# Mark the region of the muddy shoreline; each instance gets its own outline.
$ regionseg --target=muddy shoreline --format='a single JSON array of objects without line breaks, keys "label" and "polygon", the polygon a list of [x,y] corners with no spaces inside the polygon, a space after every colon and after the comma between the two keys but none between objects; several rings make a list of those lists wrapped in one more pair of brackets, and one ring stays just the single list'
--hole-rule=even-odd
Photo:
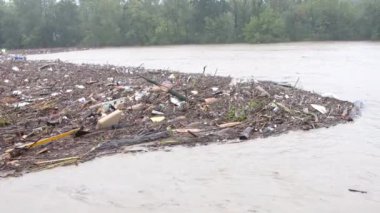
[{"label": "muddy shoreline", "polygon": [[47,54],[63,52],[67,52],[76,51],[88,50],[92,48],[78,47],[58,47],[56,48],[44,48],[26,49],[13,49],[9,50],[6,52],[7,54],[24,55]]},{"label": "muddy shoreline", "polygon": [[[78,65],[56,61],[21,61],[3,60],[0,64],[0,157],[0,177],[17,176],[27,173],[61,166],[81,163],[100,156],[123,152],[149,151],[177,145],[192,146],[197,144],[237,142],[263,137],[279,135],[290,131],[326,128],[353,120],[356,109],[352,103],[318,95],[314,93],[297,89],[294,85],[287,85],[264,81],[241,81],[227,77],[199,74],[180,73],[163,70],[148,70],[143,68],[91,65]],[[116,122],[102,123],[106,117],[116,118]]]}]

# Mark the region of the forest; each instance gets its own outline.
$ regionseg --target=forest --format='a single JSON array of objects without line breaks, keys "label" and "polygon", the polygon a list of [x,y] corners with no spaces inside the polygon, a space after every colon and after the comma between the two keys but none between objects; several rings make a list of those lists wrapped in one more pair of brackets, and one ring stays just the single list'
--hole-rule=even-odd
[{"label": "forest", "polygon": [[335,41],[344,40],[380,40],[380,0],[252,0],[75,0],[0,0],[0,48],[37,48],[82,46],[87,47],[112,46],[147,45],[188,44],[239,43],[257,43],[331,40]]}]

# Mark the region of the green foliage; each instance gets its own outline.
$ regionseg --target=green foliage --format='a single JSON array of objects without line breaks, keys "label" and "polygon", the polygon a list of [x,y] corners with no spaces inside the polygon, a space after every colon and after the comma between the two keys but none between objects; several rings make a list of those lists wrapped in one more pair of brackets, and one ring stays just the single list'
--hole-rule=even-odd
[{"label": "green foliage", "polygon": [[227,113],[227,120],[237,122],[241,122],[247,119],[247,115],[246,110],[235,107],[230,107],[228,112]]},{"label": "green foliage", "polygon": [[337,0],[320,0],[318,1],[310,1],[303,4],[295,5],[293,9],[293,13],[289,12],[286,16],[287,26],[287,31],[291,40],[351,40],[357,38],[357,33],[355,29],[358,15],[352,2],[344,2]]},{"label": "green foliage", "polygon": [[80,0],[78,5],[77,0],[0,0],[0,47],[11,48],[22,48],[72,46],[82,45],[93,46],[134,45],[171,44],[196,43],[216,43],[249,42],[253,43],[314,40],[380,40],[380,0],[362,0],[358,1],[348,0]]},{"label": "green foliage", "polygon": [[190,33],[191,35],[189,20],[191,19],[192,9],[190,2],[187,0],[164,0],[162,6],[161,14],[160,19],[155,31],[156,35],[155,42],[159,44],[170,44],[175,43],[173,44],[187,43],[191,41]]},{"label": "green foliage", "polygon": [[252,112],[256,111],[257,110],[262,108],[264,104],[262,102],[255,100],[251,100],[248,104],[248,110]]},{"label": "green foliage", "polygon": [[19,25],[19,21],[15,18],[17,17],[15,13],[14,5],[6,5],[2,4],[0,10],[0,41],[0,45],[6,48],[16,48],[20,46],[21,40],[21,31]]},{"label": "green foliage", "polygon": [[258,100],[251,100],[247,105],[243,107],[231,106],[230,106],[226,116],[226,119],[230,121],[240,122],[245,121],[248,117],[248,115],[254,113],[262,108],[264,105],[265,104]]},{"label": "green foliage", "polygon": [[250,22],[251,18],[251,17],[256,16],[264,9],[264,5],[262,1],[260,0],[231,0],[230,3],[230,12],[232,13],[234,26],[234,37],[236,41],[244,41],[244,37],[243,30],[246,25]]},{"label": "green foliage", "polygon": [[82,31],[80,23],[81,23],[79,9],[75,2],[71,0],[62,0],[56,4],[54,8],[55,15],[53,21],[56,26],[55,35],[55,42],[57,46],[73,46],[79,43],[82,39]]},{"label": "green foliage", "polygon": [[130,0],[125,3],[123,14],[123,36],[127,44],[136,45],[150,44],[154,44],[156,39],[155,34],[157,26],[160,22],[159,9],[160,9],[158,0]]},{"label": "green foliage", "polygon": [[122,15],[122,9],[120,0],[80,0],[81,8],[82,26],[84,33],[83,44],[89,46],[100,46],[117,45],[121,44],[121,29],[119,25],[121,21]]},{"label": "green foliage", "polygon": [[380,1],[378,0],[365,0],[360,6],[360,12],[358,24],[360,30],[361,36],[362,37],[368,38],[374,40],[380,40]]},{"label": "green foliage", "polygon": [[193,8],[193,12],[192,16],[190,20],[192,24],[192,30],[195,36],[195,39],[199,40],[203,40],[202,35],[206,30],[206,21],[210,22],[210,19],[215,19],[220,18],[221,15],[225,14],[228,10],[228,3],[224,0],[191,0],[191,4]]},{"label": "green foliage", "polygon": [[4,127],[10,125],[10,122],[6,119],[0,116],[0,127]]},{"label": "green foliage", "polygon": [[230,13],[226,13],[214,18],[206,17],[205,20],[204,42],[209,43],[227,43],[232,41],[233,37],[233,25],[232,18]]},{"label": "green foliage", "polygon": [[249,23],[246,26],[244,30],[244,35],[247,42],[256,43],[260,43],[277,42],[286,40],[285,29],[285,24],[279,15],[275,13],[273,9],[267,7],[258,17],[253,17]]}]

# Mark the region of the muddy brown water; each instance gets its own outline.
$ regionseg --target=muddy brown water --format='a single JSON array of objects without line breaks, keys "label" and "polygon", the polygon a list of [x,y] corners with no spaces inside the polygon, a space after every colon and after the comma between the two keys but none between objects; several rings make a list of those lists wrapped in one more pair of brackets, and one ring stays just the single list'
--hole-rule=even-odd
[{"label": "muddy brown water", "polygon": [[[299,86],[304,89],[333,94],[341,99],[353,101],[360,100],[365,104],[362,116],[355,123],[308,132],[293,132],[283,136],[256,140],[245,143],[222,145],[216,144],[192,148],[176,147],[169,152],[161,151],[133,155],[129,154],[112,156],[99,159],[81,165],[55,169],[26,175],[22,177],[0,180],[0,212],[197,212],[380,212],[380,43],[364,42],[326,42],[324,43],[300,43],[257,45],[232,45],[176,46],[132,48],[108,48],[74,52],[29,56],[29,59],[57,59],[79,63],[106,63],[120,65],[139,65],[143,63],[146,68],[166,68],[187,72],[202,72],[203,67],[207,65],[206,72],[237,77],[246,77],[253,76],[260,79],[291,82],[295,83],[299,77]],[[350,192],[349,189],[364,190],[367,194]]]}]

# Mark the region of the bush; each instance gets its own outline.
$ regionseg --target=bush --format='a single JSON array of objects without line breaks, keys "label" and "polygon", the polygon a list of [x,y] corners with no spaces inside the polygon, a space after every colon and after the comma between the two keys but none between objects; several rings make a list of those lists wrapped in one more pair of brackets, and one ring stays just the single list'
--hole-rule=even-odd
[{"label": "bush", "polygon": [[246,41],[252,43],[260,43],[277,42],[286,40],[285,31],[285,24],[279,15],[274,12],[271,8],[266,8],[260,15],[256,17],[251,18],[250,22],[245,26],[244,31],[244,36]]}]

